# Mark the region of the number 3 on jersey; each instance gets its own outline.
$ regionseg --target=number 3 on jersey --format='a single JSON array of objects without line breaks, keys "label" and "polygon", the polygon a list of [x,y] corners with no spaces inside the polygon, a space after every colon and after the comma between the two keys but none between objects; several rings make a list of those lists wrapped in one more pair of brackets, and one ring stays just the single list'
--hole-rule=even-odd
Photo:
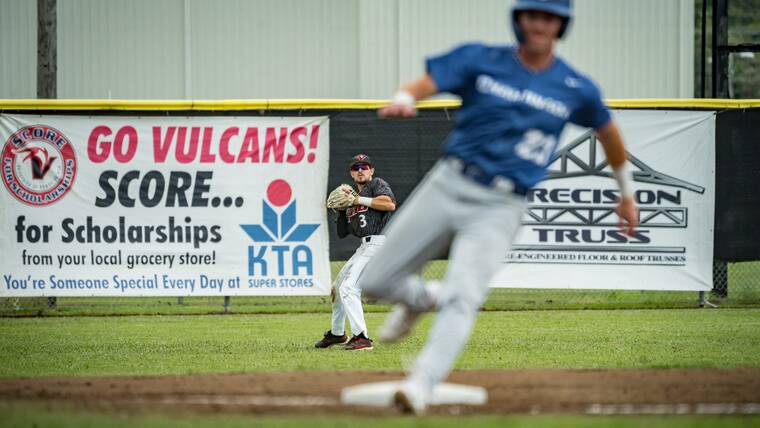
[{"label": "number 3 on jersey", "polygon": [[363,228],[367,226],[367,222],[365,216],[365,214],[361,214],[358,216],[359,220],[359,225],[362,229]]},{"label": "number 3 on jersey", "polygon": [[519,157],[532,162],[540,166],[544,166],[548,161],[556,144],[556,140],[553,136],[544,134],[541,130],[531,129],[525,133],[522,140],[515,147],[515,152]]}]

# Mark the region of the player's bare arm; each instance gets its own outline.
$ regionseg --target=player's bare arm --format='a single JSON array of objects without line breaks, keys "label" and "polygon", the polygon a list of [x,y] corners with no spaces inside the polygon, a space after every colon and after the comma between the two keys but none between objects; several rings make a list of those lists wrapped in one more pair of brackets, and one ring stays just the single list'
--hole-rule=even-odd
[{"label": "player's bare arm", "polygon": [[[366,198],[372,200],[367,202],[370,203],[369,207],[379,211],[395,211],[396,205],[392,198],[386,195],[382,195],[372,198]],[[359,204],[357,201],[357,205]]]},{"label": "player's bare arm", "polygon": [[417,113],[415,102],[432,96],[438,93],[438,87],[432,78],[428,74],[403,86],[395,95],[391,104],[381,108],[378,112],[379,117],[384,118],[388,118],[399,117],[404,118],[415,117]]},{"label": "player's bare arm", "polygon": [[620,219],[620,228],[629,235],[632,235],[634,230],[638,224],[638,214],[631,186],[630,172],[628,170],[626,162],[627,157],[622,136],[619,129],[613,120],[605,125],[595,130],[598,138],[601,142],[609,163],[612,168],[621,192],[621,199],[616,211]]}]

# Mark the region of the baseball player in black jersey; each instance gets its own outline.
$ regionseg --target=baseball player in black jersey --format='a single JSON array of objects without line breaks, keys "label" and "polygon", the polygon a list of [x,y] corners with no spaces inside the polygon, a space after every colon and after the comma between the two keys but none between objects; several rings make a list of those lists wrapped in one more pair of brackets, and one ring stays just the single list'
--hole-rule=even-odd
[{"label": "baseball player in black jersey", "polygon": [[[314,345],[318,348],[326,348],[340,343],[347,350],[369,350],[373,349],[364,318],[360,290],[357,286],[357,281],[367,263],[383,244],[386,238],[381,234],[396,207],[395,197],[388,183],[381,178],[373,177],[375,171],[371,160],[368,155],[358,154],[352,158],[349,168],[351,176],[358,190],[358,196],[351,207],[337,210],[337,234],[341,239],[351,234],[361,238],[362,243],[338,274],[333,287],[332,326],[320,341]],[[348,318],[352,336],[350,341],[345,333],[345,318]]]}]

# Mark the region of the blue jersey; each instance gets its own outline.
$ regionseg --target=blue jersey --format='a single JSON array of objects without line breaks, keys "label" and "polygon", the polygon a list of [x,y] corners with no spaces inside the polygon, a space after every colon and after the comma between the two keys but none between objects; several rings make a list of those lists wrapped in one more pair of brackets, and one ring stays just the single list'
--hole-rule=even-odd
[{"label": "blue jersey", "polygon": [[480,44],[467,44],[459,47],[443,55],[426,59],[427,71],[441,92],[449,92],[462,97],[462,106],[456,117],[455,126],[444,147],[444,155],[457,157],[468,164],[477,166],[487,176],[503,176],[511,178],[524,188],[530,188],[543,179],[565,124],[571,122],[584,127],[598,128],[608,123],[611,117],[595,84],[557,56],[550,67],[540,71],[531,71],[519,61],[515,46],[488,46]]}]

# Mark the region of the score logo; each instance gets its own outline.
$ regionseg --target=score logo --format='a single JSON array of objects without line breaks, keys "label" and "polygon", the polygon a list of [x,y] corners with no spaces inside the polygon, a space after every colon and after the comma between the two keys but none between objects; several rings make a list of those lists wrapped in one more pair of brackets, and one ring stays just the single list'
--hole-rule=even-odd
[{"label": "score logo", "polygon": [[3,148],[0,162],[3,182],[10,193],[20,202],[34,206],[44,206],[52,204],[66,195],[71,188],[76,177],[77,163],[73,147],[68,138],[59,131],[46,125],[32,125],[20,129],[10,136]]}]

